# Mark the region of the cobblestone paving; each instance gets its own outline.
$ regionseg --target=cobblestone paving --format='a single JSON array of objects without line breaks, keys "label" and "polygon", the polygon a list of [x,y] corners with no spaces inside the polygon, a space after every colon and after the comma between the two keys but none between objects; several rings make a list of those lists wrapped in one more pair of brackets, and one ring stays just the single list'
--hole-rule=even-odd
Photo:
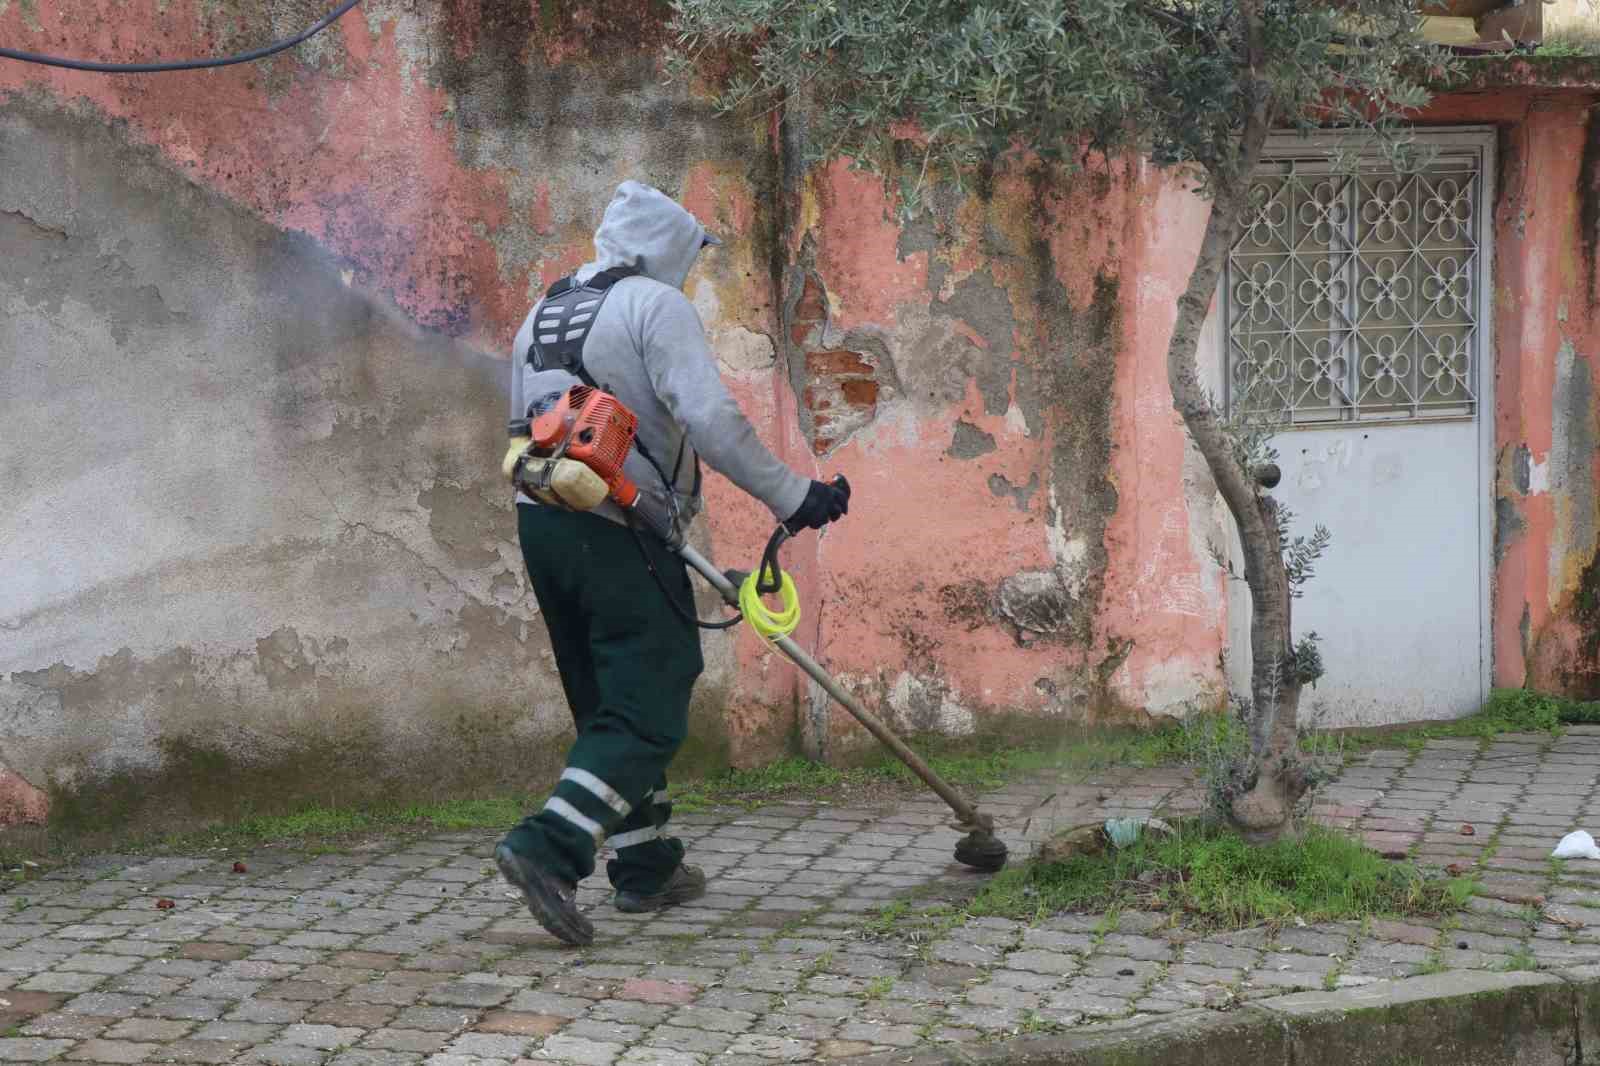
[{"label": "cobblestone paving", "polygon": [[[493,833],[453,833],[376,843],[347,853],[97,857],[0,893],[0,1062],[265,1063],[287,1066],[504,1066],[540,1063],[643,1066],[833,1060],[938,1041],[970,1041],[1200,1007],[1225,1009],[1246,1000],[1444,969],[1554,967],[1600,962],[1600,863],[1552,865],[1547,854],[1563,832],[1600,821],[1600,729],[1576,729],[1564,735],[1433,742],[1417,753],[1381,751],[1362,758],[1319,795],[1317,816],[1355,829],[1382,850],[1481,869],[1487,894],[1451,923],[1333,924],[1200,936],[1157,914],[1065,915],[1033,927],[996,919],[972,920],[924,943],[864,935],[861,924],[886,904],[920,887],[971,887],[979,877],[951,863],[955,835],[938,805],[918,800],[883,811],[808,804],[682,818],[682,834],[712,879],[712,893],[692,907],[653,916],[625,916],[608,907],[603,877],[583,885],[580,900],[597,922],[598,943],[582,952],[561,947],[537,927],[492,870]],[[1200,797],[1186,774],[1165,769],[1029,781],[987,798],[1018,858],[1053,830],[1113,815],[1194,808]]]}]

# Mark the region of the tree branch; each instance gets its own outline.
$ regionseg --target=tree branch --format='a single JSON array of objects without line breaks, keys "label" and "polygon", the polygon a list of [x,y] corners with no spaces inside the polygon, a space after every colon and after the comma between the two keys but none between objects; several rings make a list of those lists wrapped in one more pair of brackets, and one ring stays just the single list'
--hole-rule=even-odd
[{"label": "tree branch", "polygon": [[1158,6],[1156,4],[1136,1],[1128,5],[1156,20],[1164,23],[1173,28],[1190,32],[1198,32],[1200,28],[1198,23],[1187,19],[1178,11]]}]

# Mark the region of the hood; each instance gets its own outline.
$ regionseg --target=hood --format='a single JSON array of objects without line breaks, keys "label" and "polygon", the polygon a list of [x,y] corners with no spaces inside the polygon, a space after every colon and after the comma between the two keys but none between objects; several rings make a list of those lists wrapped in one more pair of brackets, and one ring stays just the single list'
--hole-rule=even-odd
[{"label": "hood", "polygon": [[620,185],[605,212],[594,239],[597,258],[577,272],[580,280],[600,270],[621,266],[635,267],[644,275],[675,288],[681,289],[703,246],[721,242],[709,236],[697,219],[675,201],[657,189],[630,180]]}]

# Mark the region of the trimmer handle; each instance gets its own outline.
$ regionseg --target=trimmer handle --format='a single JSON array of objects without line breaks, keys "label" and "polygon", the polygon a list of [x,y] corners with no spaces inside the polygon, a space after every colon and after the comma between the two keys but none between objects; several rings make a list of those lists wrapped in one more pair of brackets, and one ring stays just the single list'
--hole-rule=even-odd
[{"label": "trimmer handle", "polygon": [[[779,523],[770,538],[764,551],[758,572],[757,591],[764,595],[776,593],[781,589],[782,573],[777,557],[777,551],[786,541],[796,535],[783,523]],[[848,499],[851,492],[850,485],[843,474],[835,474],[830,483]]]}]

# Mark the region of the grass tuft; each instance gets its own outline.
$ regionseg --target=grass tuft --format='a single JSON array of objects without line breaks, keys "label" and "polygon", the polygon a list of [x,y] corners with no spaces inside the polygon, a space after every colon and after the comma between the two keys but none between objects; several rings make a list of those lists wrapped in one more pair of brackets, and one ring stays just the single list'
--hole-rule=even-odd
[{"label": "grass tuft", "polygon": [[1308,826],[1299,838],[1266,845],[1249,845],[1232,830],[1192,821],[1181,825],[1172,837],[1142,840],[1131,847],[1050,864],[1031,864],[1000,872],[976,896],[968,908],[972,914],[1036,920],[1061,911],[1114,911],[1126,906],[1177,912],[1203,924],[1231,929],[1298,918],[1313,922],[1358,919],[1368,916],[1440,915],[1459,911],[1475,891],[1472,879],[1431,878],[1412,865],[1386,861],[1354,839],[1324,827]]},{"label": "grass tuft", "polygon": [[1525,947],[1520,947],[1517,951],[1511,954],[1505,962],[1496,967],[1501,972],[1535,971],[1540,968],[1537,958]]}]

